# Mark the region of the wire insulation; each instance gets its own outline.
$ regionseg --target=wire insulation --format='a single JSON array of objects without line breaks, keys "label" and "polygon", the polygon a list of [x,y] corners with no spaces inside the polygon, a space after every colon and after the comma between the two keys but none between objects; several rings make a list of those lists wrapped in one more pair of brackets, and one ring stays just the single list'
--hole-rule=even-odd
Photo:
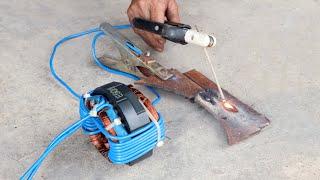
[{"label": "wire insulation", "polygon": [[[126,133],[121,125],[115,125],[114,129],[116,130],[118,136],[113,136],[106,131],[100,119],[93,115],[100,111],[105,109],[110,120],[113,121],[118,118],[113,106],[102,97],[98,96],[93,97],[97,103],[92,111],[88,109],[85,104],[87,97],[85,98],[78,93],[65,82],[56,72],[54,65],[54,61],[57,50],[63,44],[68,41],[76,38],[95,33],[92,42],[92,47],[91,52],[93,59],[97,65],[108,72],[130,78],[134,80],[139,80],[139,77],[132,74],[109,68],[100,62],[96,55],[96,44],[98,39],[105,34],[99,28],[95,28],[79,33],[70,35],[59,40],[54,46],[49,60],[50,70],[54,78],[70,93],[79,100],[80,104],[79,111],[81,119],[72,124],[57,136],[52,141],[34,164],[19,178],[22,179],[32,179],[35,174],[47,156],[63,141],[69,137],[79,129],[82,127],[84,134],[89,135],[93,135],[101,133],[107,138],[110,148],[108,155],[110,160],[115,164],[126,164],[140,157],[154,148],[159,140],[164,140],[164,121],[161,115],[159,113],[159,118],[157,124],[161,130],[159,130],[153,122],[129,134]],[[155,105],[162,99],[155,89],[147,87],[156,97],[151,104]],[[130,25],[113,26],[117,30],[127,29],[131,27]]]}]

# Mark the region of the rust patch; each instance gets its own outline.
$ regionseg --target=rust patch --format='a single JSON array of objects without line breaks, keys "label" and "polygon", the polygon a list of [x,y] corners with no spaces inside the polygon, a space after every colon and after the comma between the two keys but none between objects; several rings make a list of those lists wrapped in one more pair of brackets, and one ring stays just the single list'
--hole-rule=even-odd
[{"label": "rust patch", "polygon": [[[224,129],[227,135],[229,145],[235,144],[247,138],[260,132],[262,129],[270,124],[270,120],[269,119],[235,97],[228,92],[223,90],[226,100],[232,104],[237,111],[233,111],[231,112],[227,110],[223,106],[220,98],[214,98],[215,106],[205,100],[199,96],[196,99],[197,103],[199,104],[209,111],[220,123]],[[193,81],[203,88],[212,90],[215,94],[219,94],[218,88],[216,84],[205,76],[196,70],[192,70],[185,73],[183,73]]]},{"label": "rust patch", "polygon": [[191,80],[197,84],[204,89],[216,89],[218,88],[216,84],[201,73],[196,70],[192,69],[194,70],[191,70],[187,72],[183,73],[186,76]]},{"label": "rust patch", "polygon": [[165,81],[160,79],[156,76],[155,75],[144,78],[135,82],[135,84],[146,85],[174,92],[175,93],[183,96],[189,99],[190,99],[194,98],[196,94],[200,92],[202,88],[183,74],[178,71],[175,69],[169,69],[170,73],[174,76]]}]

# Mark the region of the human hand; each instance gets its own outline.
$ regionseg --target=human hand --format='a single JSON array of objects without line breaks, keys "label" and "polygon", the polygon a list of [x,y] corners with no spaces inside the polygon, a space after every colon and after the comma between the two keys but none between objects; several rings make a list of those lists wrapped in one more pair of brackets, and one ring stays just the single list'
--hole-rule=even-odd
[{"label": "human hand", "polygon": [[[180,20],[178,9],[178,6],[175,0],[132,0],[132,1],[127,11],[127,13],[130,23],[132,23],[133,19],[137,17],[143,18],[144,19],[162,23],[167,20],[171,22],[175,22],[179,24]],[[156,50],[160,52],[162,52],[164,48],[165,40],[161,36],[148,32],[134,28],[134,32],[141,36],[146,43]]]}]

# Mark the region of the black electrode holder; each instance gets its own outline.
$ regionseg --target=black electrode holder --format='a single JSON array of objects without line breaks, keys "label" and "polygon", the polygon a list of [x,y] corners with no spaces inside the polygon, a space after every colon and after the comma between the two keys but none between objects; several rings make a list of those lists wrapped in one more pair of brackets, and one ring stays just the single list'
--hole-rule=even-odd
[{"label": "black electrode holder", "polygon": [[157,34],[170,41],[184,45],[188,43],[186,42],[185,41],[185,35],[188,30],[192,27],[189,25],[179,23],[169,22],[167,21],[163,23],[155,22],[139,18],[134,18],[133,22],[132,23],[133,27],[139,29],[150,32],[156,34]]}]

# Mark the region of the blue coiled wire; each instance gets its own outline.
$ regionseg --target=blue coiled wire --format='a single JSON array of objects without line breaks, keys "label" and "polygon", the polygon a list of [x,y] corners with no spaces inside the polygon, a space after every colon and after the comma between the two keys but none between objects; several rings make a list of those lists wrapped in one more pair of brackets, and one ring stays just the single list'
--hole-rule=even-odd
[{"label": "blue coiled wire", "polygon": [[[157,143],[157,130],[154,124],[150,123],[147,125],[129,134],[122,136],[114,136],[109,133],[105,128],[99,118],[95,117],[89,117],[84,123],[90,123],[88,127],[87,126],[83,127],[85,134],[90,134],[90,135],[99,133],[103,133],[108,140],[110,147],[108,154],[110,161],[115,164],[125,164],[130,162],[140,157],[154,148]],[[84,101],[80,101],[80,116],[84,117],[89,113],[89,109],[85,106]],[[158,122],[161,130],[161,140],[165,139],[164,138],[165,132],[164,121],[160,113]],[[107,115],[112,123],[118,117],[116,114],[112,115],[107,111]],[[108,110],[113,109],[112,105],[108,104],[110,108]],[[114,129],[118,135],[118,128],[114,128]],[[96,127],[95,125],[91,123],[95,123]],[[90,131],[87,130],[90,129]]]},{"label": "blue coiled wire", "polygon": [[[50,58],[50,69],[53,77],[75,97],[79,100],[79,111],[81,119],[72,124],[57,136],[53,140],[38,159],[19,179],[32,179],[35,174],[46,157],[64,140],[70,136],[81,127],[82,127],[84,134],[88,135],[92,135],[100,133],[103,133],[108,140],[110,147],[108,154],[109,159],[115,164],[126,164],[142,156],[154,148],[157,143],[157,130],[155,124],[151,123],[129,134],[122,136],[118,135],[117,129],[124,127],[114,127],[115,130],[118,136],[114,136],[108,133],[99,118],[90,116],[90,110],[85,105],[85,98],[72,89],[56,72],[54,66],[54,59],[57,49],[65,42],[76,38],[94,33],[96,33],[92,41],[92,46],[91,50],[92,56],[97,65],[108,72],[127,77],[136,80],[140,79],[137,76],[124,72],[110,68],[102,64],[97,57],[95,48],[97,39],[105,34],[99,28],[95,28],[83,32],[67,36],[56,43],[53,48]],[[106,109],[109,118],[112,122],[118,117],[112,106],[101,96],[95,96],[97,103],[95,106],[97,112]],[[161,140],[163,140],[165,131],[164,125],[164,121],[160,113],[158,122],[161,129]],[[151,104],[155,105],[160,101],[161,97],[153,88],[149,87],[147,88],[156,95],[156,97]],[[122,25],[113,27],[116,29],[127,29],[131,27],[130,25]],[[140,51],[136,53],[142,52]]]}]

